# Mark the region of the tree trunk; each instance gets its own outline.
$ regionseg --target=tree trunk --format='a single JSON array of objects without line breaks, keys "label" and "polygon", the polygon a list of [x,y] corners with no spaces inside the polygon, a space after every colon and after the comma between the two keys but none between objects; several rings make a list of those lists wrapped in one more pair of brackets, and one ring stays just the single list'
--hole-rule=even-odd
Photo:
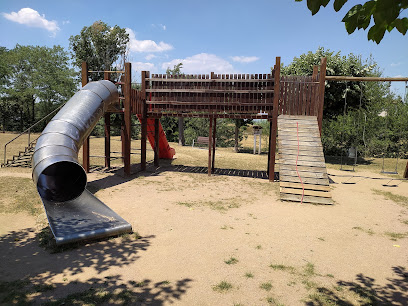
[{"label": "tree trunk", "polygon": [[235,122],[235,141],[234,150],[237,154],[239,150],[239,122],[237,119]]},{"label": "tree trunk", "polygon": [[178,120],[179,139],[179,145],[183,146],[185,145],[184,130],[184,119],[183,117],[179,117]]}]

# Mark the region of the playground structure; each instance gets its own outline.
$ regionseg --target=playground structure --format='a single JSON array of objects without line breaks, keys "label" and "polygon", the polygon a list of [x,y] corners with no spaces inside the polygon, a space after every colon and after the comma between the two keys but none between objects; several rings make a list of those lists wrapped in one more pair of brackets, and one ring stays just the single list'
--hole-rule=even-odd
[{"label": "playground structure", "polygon": [[[312,76],[280,76],[280,59],[278,56],[272,74],[239,74],[181,75],[151,74],[147,71],[142,71],[142,83],[141,90],[132,89],[131,78],[131,64],[126,62],[124,71],[104,71],[104,78],[108,85],[111,73],[122,74],[116,85],[120,87],[120,96],[111,91],[112,96],[106,97],[109,102],[93,110],[79,109],[74,114],[79,118],[85,114],[92,121],[76,140],[74,151],[76,155],[83,140],[83,170],[75,172],[73,180],[82,186],[66,193],[73,195],[68,199],[56,189],[51,192],[61,175],[53,176],[60,166],[51,167],[50,174],[46,173],[46,179],[38,179],[43,173],[32,173],[43,201],[49,222],[58,243],[65,243],[81,239],[107,236],[131,230],[130,225],[92,195],[85,189],[86,175],[90,169],[90,159],[89,134],[99,118],[104,115],[105,123],[105,166],[109,168],[111,159],[110,140],[110,113],[120,113],[123,117],[121,130],[123,169],[125,175],[131,175],[131,115],[137,116],[141,123],[141,158],[140,169],[146,170],[146,145],[148,139],[154,151],[154,165],[158,166],[160,158],[173,158],[175,151],[169,145],[159,120],[164,116],[185,117],[209,118],[208,156],[208,176],[215,172],[215,144],[214,146],[217,118],[256,119],[266,119],[271,122],[267,170],[269,181],[275,180],[275,158],[278,138],[281,194],[281,200],[306,202],[322,204],[332,204],[330,190],[320,137],[322,125],[325,82],[336,77],[326,77],[326,59],[322,58],[320,67],[314,66]],[[82,78],[83,92],[97,86],[93,82],[88,85],[89,73],[86,62],[82,64]],[[51,154],[59,155],[56,148],[47,158],[54,158]],[[102,222],[104,217],[116,222]],[[44,134],[53,129],[47,127]],[[78,228],[77,222],[84,223]],[[55,118],[63,117],[58,113]],[[64,172],[67,167],[61,167]]]}]

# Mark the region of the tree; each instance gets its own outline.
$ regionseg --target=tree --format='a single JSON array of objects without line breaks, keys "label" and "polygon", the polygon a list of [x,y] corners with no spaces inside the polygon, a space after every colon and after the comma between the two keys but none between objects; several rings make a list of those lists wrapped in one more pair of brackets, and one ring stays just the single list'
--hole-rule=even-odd
[{"label": "tree", "polygon": [[237,154],[239,151],[239,141],[242,140],[242,133],[240,133],[241,128],[244,127],[244,128],[248,125],[253,123],[253,119],[234,119],[235,123],[234,140],[234,150]]},{"label": "tree", "polygon": [[[178,139],[179,145],[183,146],[185,145],[184,128],[184,119],[183,117],[179,117],[178,120]],[[170,69],[170,67],[167,68],[166,73],[166,74],[170,75],[177,76],[181,75],[182,63],[178,63],[178,64],[173,66],[173,69]]]},{"label": "tree", "polygon": [[[326,74],[329,75],[366,77],[367,76],[380,76],[381,74],[375,61],[371,58],[364,60],[359,56],[352,54],[343,57],[340,52],[334,52],[321,47],[315,52],[309,52],[294,58],[290,64],[281,68],[282,75],[312,75],[314,65],[319,65],[322,57],[327,57],[327,65]],[[355,108],[359,107],[361,90],[365,91],[366,84],[362,82],[326,82],[325,88],[324,105],[324,117],[329,119],[343,113],[344,99],[345,92],[347,86],[347,103],[349,107]],[[362,102],[363,108],[368,100],[364,95]],[[381,86],[380,83],[374,86]]]},{"label": "tree", "polygon": [[[88,27],[85,26],[78,35],[72,36],[69,39],[72,56],[75,65],[80,69],[83,61],[87,62],[90,70],[113,70],[113,64],[120,58],[125,62],[125,56],[129,40],[129,36],[124,28],[121,28],[116,25],[112,27],[101,21],[97,21]],[[101,79],[104,74],[95,74],[90,77],[94,80]]]},{"label": "tree", "polygon": [[[408,0],[371,0],[364,3],[353,6],[346,14],[342,20],[345,24],[346,29],[349,34],[351,34],[357,29],[367,29],[369,26],[373,17],[374,24],[370,28],[367,35],[368,39],[374,41],[379,44],[383,38],[386,31],[390,32],[395,28],[403,35],[405,35],[408,29],[408,18],[399,18],[404,10],[408,9]],[[321,6],[326,7],[331,0],[307,0],[307,6],[314,16],[320,9]],[[333,6],[335,11],[338,12],[349,0],[334,0]],[[294,0],[300,2],[303,0]]]},{"label": "tree", "polygon": [[[74,72],[69,66],[69,58],[67,53],[59,46],[55,46],[51,48],[35,46],[24,46],[16,45],[16,47],[6,53],[7,63],[7,74],[1,85],[1,96],[2,124],[4,129],[13,130],[22,130],[49,113],[64,102],[71,97],[75,89]],[[39,130],[45,126],[40,126]]]}]

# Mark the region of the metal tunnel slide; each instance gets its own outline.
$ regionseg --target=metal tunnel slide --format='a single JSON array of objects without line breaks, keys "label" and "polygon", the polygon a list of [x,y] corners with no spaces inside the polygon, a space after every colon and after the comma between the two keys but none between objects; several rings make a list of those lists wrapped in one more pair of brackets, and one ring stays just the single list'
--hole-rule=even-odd
[{"label": "metal tunnel slide", "polygon": [[100,118],[108,108],[109,104],[118,100],[118,92],[116,87],[111,81],[105,81],[90,82],[74,95],[53,118],[43,131],[38,139],[33,156],[33,168],[32,177],[43,203],[49,224],[57,243],[62,244],[88,239],[101,238],[132,231],[131,225],[93,195],[86,189],[87,181],[86,173],[78,161],[78,153],[84,139],[88,137]]}]

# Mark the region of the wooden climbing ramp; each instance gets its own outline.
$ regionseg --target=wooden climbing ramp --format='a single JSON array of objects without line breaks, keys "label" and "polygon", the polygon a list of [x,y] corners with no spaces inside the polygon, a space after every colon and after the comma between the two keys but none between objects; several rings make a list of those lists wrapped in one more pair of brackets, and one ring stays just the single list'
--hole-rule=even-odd
[{"label": "wooden climbing ramp", "polygon": [[316,116],[306,116],[280,115],[278,118],[278,139],[279,161],[280,194],[281,200],[309,203],[320,204],[333,204],[325,162],[318,124]]}]

